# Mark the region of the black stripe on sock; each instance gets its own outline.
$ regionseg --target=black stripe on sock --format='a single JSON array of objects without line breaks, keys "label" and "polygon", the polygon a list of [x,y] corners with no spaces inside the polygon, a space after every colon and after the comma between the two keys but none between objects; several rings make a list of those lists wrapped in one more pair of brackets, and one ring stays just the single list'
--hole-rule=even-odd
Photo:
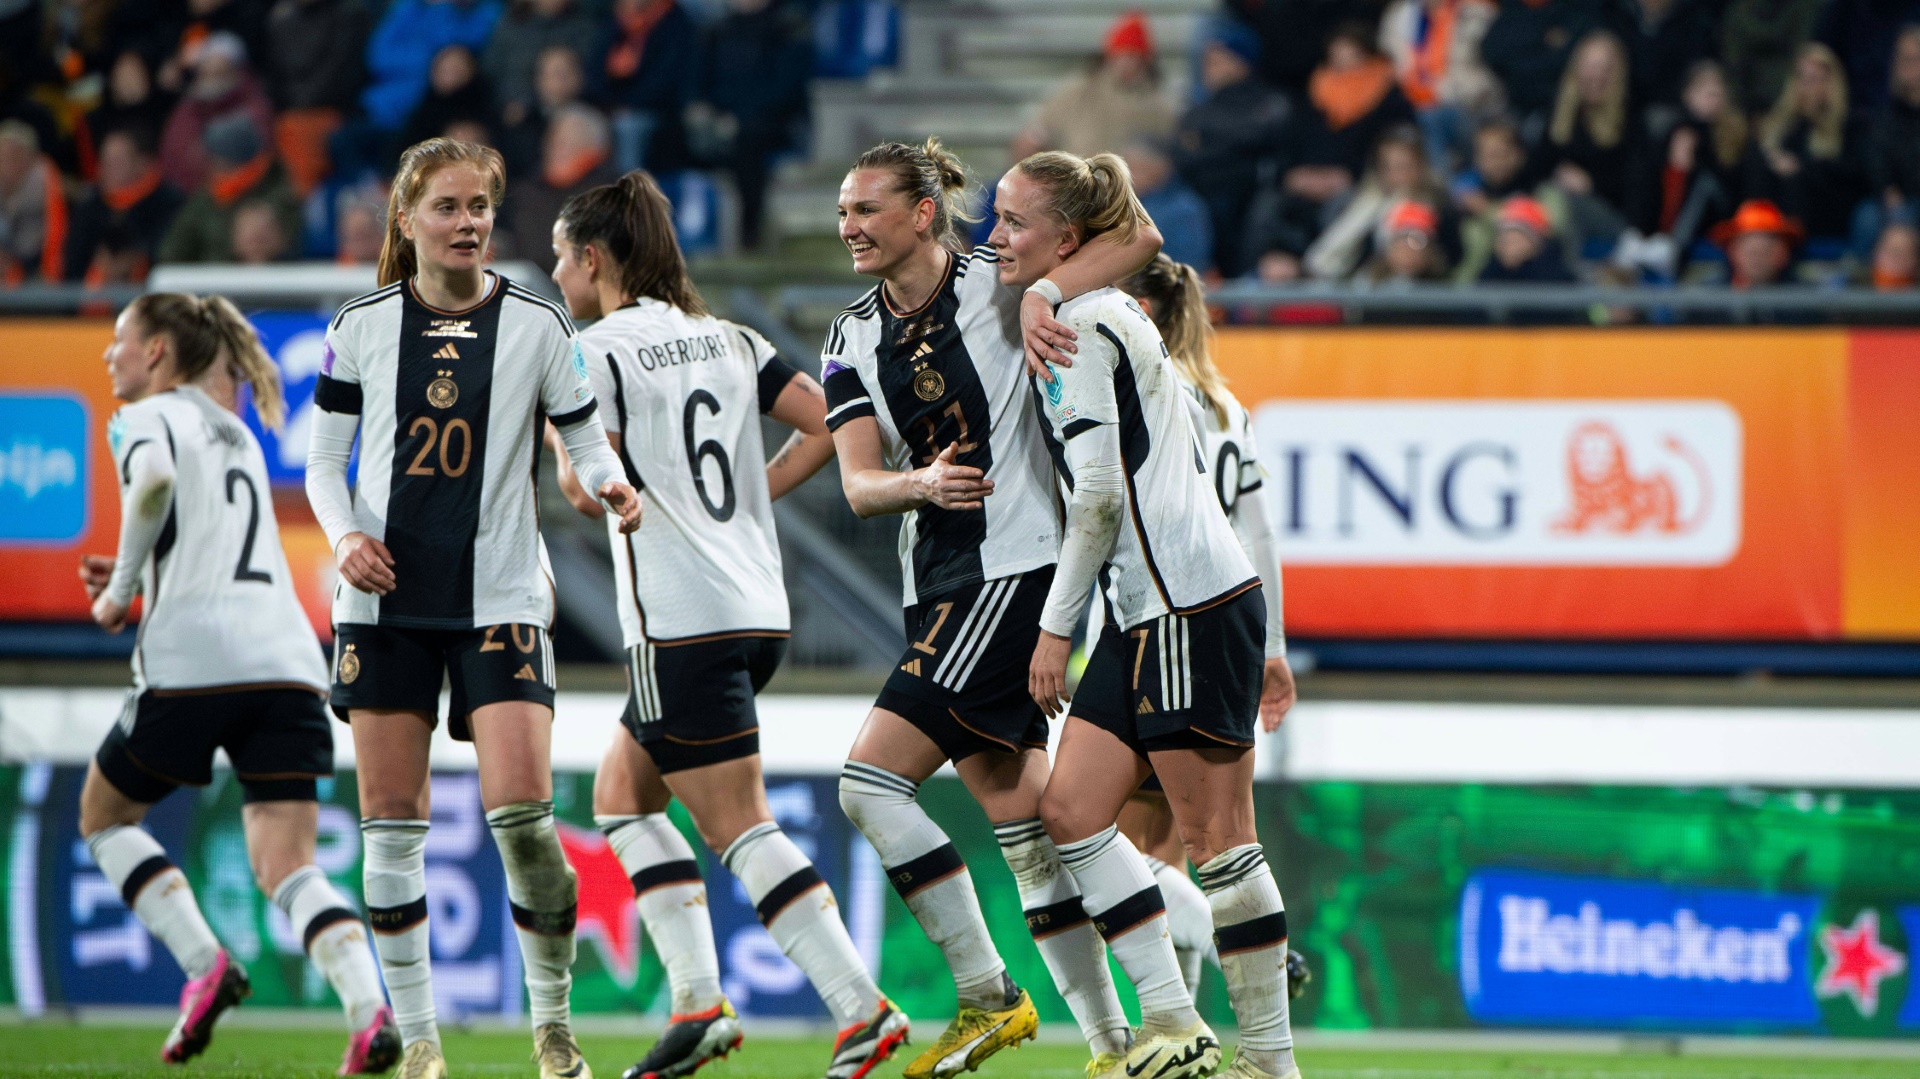
[{"label": "black stripe on sock", "polygon": [[659,863],[642,869],[630,876],[636,897],[655,888],[676,884],[703,882],[697,862],[689,859]]},{"label": "black stripe on sock", "polygon": [[922,890],[965,870],[966,866],[953,844],[949,842],[904,864],[887,869],[889,880],[902,899],[906,899]]},{"label": "black stripe on sock", "polygon": [[121,893],[126,906],[130,909],[134,907],[137,899],[143,888],[156,877],[176,867],[165,856],[153,855],[137,865],[121,885]]},{"label": "black stripe on sock", "polygon": [[826,884],[815,867],[809,864],[791,875],[764,895],[756,905],[756,912],[763,926],[769,926],[793,902],[809,890]]},{"label": "black stripe on sock", "polygon": [[551,912],[538,912],[527,909],[509,900],[510,911],[516,926],[534,933],[550,936],[566,936],[574,933],[577,917],[577,905],[570,905],[562,910]]},{"label": "black stripe on sock", "polygon": [[329,928],[344,921],[356,921],[357,917],[352,911],[338,906],[320,911],[312,918],[303,932],[303,951],[311,951],[315,937]]},{"label": "black stripe on sock", "polygon": [[1078,897],[1041,907],[1024,911],[1028,930],[1036,941],[1075,928],[1091,921]]},{"label": "black stripe on sock", "polygon": [[1288,935],[1285,911],[1281,911],[1233,925],[1218,928],[1214,934],[1217,951],[1222,956],[1269,947],[1285,945]]},{"label": "black stripe on sock", "polygon": [[398,906],[388,907],[368,906],[367,911],[368,923],[374,932],[388,934],[404,932],[426,921],[428,914],[426,899],[424,894],[417,899]]},{"label": "black stripe on sock", "polygon": [[1105,911],[1091,916],[1095,929],[1106,939],[1110,941],[1152,919],[1165,913],[1164,898],[1156,884],[1127,898]]}]

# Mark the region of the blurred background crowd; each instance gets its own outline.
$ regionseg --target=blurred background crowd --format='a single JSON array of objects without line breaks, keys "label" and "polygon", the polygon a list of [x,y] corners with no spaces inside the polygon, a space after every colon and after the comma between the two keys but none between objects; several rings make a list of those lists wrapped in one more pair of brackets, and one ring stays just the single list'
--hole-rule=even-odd
[{"label": "blurred background crowd", "polygon": [[[1898,290],[1915,287],[1920,199],[1920,0],[1226,0],[1191,34],[1183,71],[1171,72],[1152,18],[1126,13],[1027,112],[1009,157],[1047,148],[1124,154],[1173,254],[1220,280],[1351,282],[1369,288],[1408,282],[1724,283],[1738,288],[1792,281]],[[867,76],[898,53],[899,5],[880,0],[0,0],[0,282],[138,283],[159,262],[373,261],[382,238],[386,179],[400,147],[443,133],[495,145],[508,161],[510,195],[496,234],[498,254],[546,265],[554,211],[571,194],[644,164],[678,200],[700,201],[724,185],[730,244],[752,253],[778,244],[767,205],[783,163],[811,154],[810,83]]]}]

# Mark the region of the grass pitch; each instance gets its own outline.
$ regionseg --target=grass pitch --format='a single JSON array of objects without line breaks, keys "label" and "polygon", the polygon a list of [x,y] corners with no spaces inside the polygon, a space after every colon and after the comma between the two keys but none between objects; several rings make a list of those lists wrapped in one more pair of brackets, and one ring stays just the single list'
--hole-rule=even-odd
[{"label": "grass pitch", "polygon": [[[1302,1071],[1313,1079],[1910,1079],[1920,1072],[1920,1061],[1895,1059],[1681,1056],[1651,1054],[1581,1055],[1546,1052],[1390,1051],[1316,1048],[1301,1052]],[[156,1058],[165,1029],[39,1024],[0,1027],[0,1075],[8,1079],[47,1076],[124,1079],[218,1077],[222,1079],[321,1079],[332,1075],[344,1045],[344,1034],[312,1030],[222,1029],[208,1052],[185,1067],[164,1066]],[[823,1074],[830,1043],[817,1039],[752,1038],[741,1052],[699,1071],[699,1079],[816,1079]],[[445,1045],[453,1077],[536,1076],[525,1034],[446,1032]],[[981,1079],[1079,1079],[1086,1060],[1083,1047],[1051,1039],[996,1056],[978,1073]],[[599,1079],[615,1079],[648,1048],[651,1039],[595,1033],[581,1037],[589,1062]],[[910,1047],[874,1074],[894,1079],[911,1056]]]}]

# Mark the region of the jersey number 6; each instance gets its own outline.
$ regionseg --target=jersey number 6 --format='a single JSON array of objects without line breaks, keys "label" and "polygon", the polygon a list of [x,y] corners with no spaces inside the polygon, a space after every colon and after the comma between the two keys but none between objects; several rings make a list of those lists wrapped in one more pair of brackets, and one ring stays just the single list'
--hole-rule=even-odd
[{"label": "jersey number 6", "polygon": [[[697,411],[703,406],[716,416],[720,413],[720,402],[706,389],[697,389],[688,397],[683,410],[683,425],[685,449],[694,485],[706,511],[717,521],[724,522],[730,519],[736,509],[736,497],[729,459],[724,448],[717,440],[709,439],[696,444],[695,424]],[[723,485],[721,502],[717,507],[709,496],[702,469],[703,458],[712,456],[720,467]]]}]

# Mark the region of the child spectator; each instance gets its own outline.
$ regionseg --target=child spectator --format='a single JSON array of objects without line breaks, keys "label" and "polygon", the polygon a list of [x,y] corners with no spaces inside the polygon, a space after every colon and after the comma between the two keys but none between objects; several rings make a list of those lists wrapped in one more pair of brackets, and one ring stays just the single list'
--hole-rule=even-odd
[{"label": "child spectator", "polygon": [[1750,155],[1746,190],[1750,195],[1770,200],[1799,221],[1816,237],[1845,237],[1848,232],[1851,214],[1866,191],[1862,159],[1864,136],[1859,119],[1850,114],[1846,78],[1830,48],[1811,41],[1801,47],[1791,77],[1773,108],[1759,124],[1758,152]]},{"label": "child spectator", "polygon": [[567,48],[579,63],[598,55],[604,34],[597,20],[580,9],[575,0],[511,0],[482,55],[482,67],[499,100],[507,125],[517,124],[535,106],[539,59],[549,48]]},{"label": "child spectator", "polygon": [[1688,73],[1682,95],[1682,113],[1662,141],[1663,152],[1651,168],[1644,170],[1632,208],[1635,227],[1647,235],[1670,235],[1677,252],[1683,255],[1696,239],[1732,214],[1741,197],[1741,164],[1748,150],[1747,120],[1731,103],[1723,71],[1714,60],[1700,60]]},{"label": "child spectator", "polygon": [[604,61],[608,103],[613,110],[617,162],[622,171],[643,165],[656,172],[685,166],[688,154],[681,114],[688,101],[699,44],[696,26],[676,0],[616,0],[613,11],[614,35]]},{"label": "child spectator", "polygon": [[[1455,182],[1452,195],[1460,216],[1461,257],[1454,278],[1459,283],[1474,282],[1491,259],[1503,205],[1512,197],[1534,194],[1537,181],[1516,126],[1510,120],[1496,120],[1480,126],[1475,135],[1472,167]],[[1535,196],[1548,215],[1550,235],[1565,235],[1566,197],[1556,188],[1542,185]]]},{"label": "child spectator", "polygon": [[1503,107],[1503,92],[1494,76],[1480,61],[1480,45],[1499,10],[1490,0],[1394,0],[1381,19],[1380,46],[1393,62],[1401,91],[1416,111],[1427,145],[1428,159],[1443,168],[1465,145],[1472,120],[1497,113]]},{"label": "child spectator", "polygon": [[1870,282],[1875,291],[1911,291],[1916,285],[1916,273],[1920,268],[1920,232],[1910,221],[1896,220],[1886,225],[1880,233],[1873,251],[1870,273]]},{"label": "child spectator", "polygon": [[[1444,189],[1428,165],[1422,138],[1411,126],[1389,130],[1375,146],[1374,163],[1342,211],[1305,252],[1304,265],[1309,276],[1326,281],[1346,279],[1360,266],[1376,243],[1389,210],[1408,205],[1418,205],[1430,216],[1436,216],[1431,208],[1443,203]],[[1437,216],[1428,232],[1436,241],[1441,234]]]},{"label": "child spectator", "polygon": [[443,134],[448,126],[458,121],[471,121],[489,127],[495,122],[496,112],[491,88],[480,71],[474,53],[463,45],[453,44],[442,48],[434,57],[430,71],[428,91],[414,110],[402,132],[402,145],[410,145]]},{"label": "child spectator", "polygon": [[1044,102],[1037,116],[1014,140],[1011,154],[1016,161],[1043,150],[1060,149],[1086,158],[1101,152],[1118,152],[1139,136],[1164,136],[1172,130],[1176,116],[1165,93],[1148,24],[1143,14],[1132,12],[1121,16],[1108,30],[1101,52],[1086,70]]},{"label": "child spectator", "polygon": [[264,265],[278,261],[286,255],[288,247],[287,237],[282,228],[276,207],[269,201],[253,200],[241,204],[234,214],[231,233],[231,262],[243,265]]},{"label": "child spectator", "polygon": [[1860,208],[1855,221],[1855,237],[1878,238],[1888,217],[1902,212],[1920,199],[1920,24],[1904,27],[1896,40],[1890,74],[1889,101],[1874,118],[1867,149],[1868,200]]},{"label": "child spectator", "polygon": [[270,49],[266,66],[269,93],[279,112],[274,122],[274,142],[297,192],[304,196],[328,174],[331,164],[326,141],[353,110],[366,78],[363,59],[372,23],[371,16],[360,0],[280,0],[270,11],[267,28]]},{"label": "child spectator", "polygon": [[1784,215],[1773,202],[1763,199],[1751,199],[1742,203],[1731,218],[1713,230],[1713,238],[1727,253],[1730,270],[1730,285],[1737,290],[1782,283],[1791,264],[1793,248],[1801,242],[1805,234],[1799,223]]},{"label": "child spectator", "polygon": [[1164,237],[1162,252],[1175,261],[1204,270],[1212,266],[1213,237],[1211,220],[1206,204],[1174,171],[1168,147],[1161,141],[1138,136],[1129,143],[1123,155],[1131,172],[1135,193]]},{"label": "child spectator", "polygon": [[299,236],[301,224],[300,208],[284,173],[275,161],[269,147],[246,116],[230,116],[213,122],[206,130],[205,149],[209,164],[207,180],[191,194],[173,221],[160,247],[161,262],[222,262],[231,257],[234,219],[241,205],[256,201],[270,204],[279,216],[282,237]]},{"label": "child spectator", "polygon": [[1417,201],[1403,200],[1393,204],[1381,221],[1382,238],[1377,252],[1362,270],[1358,279],[1375,287],[1396,287],[1421,282],[1444,281],[1448,273],[1446,257],[1438,241],[1438,217],[1432,207]]},{"label": "child spectator", "polygon": [[375,28],[367,45],[367,64],[372,82],[361,94],[361,103],[371,124],[381,131],[398,132],[427,92],[432,59],[446,46],[459,44],[476,53],[485,47],[502,12],[500,0],[394,0]]},{"label": "child spectator", "polygon": [[169,182],[182,191],[193,191],[204,183],[209,167],[205,144],[208,131],[216,123],[237,117],[251,126],[260,145],[268,145],[273,122],[272,105],[249,68],[245,46],[237,35],[223,31],[209,35],[187,55],[191,79],[183,96],[167,120],[161,143],[161,166]]},{"label": "child spectator", "polygon": [[68,202],[63,180],[57,166],[42,152],[38,136],[31,126],[18,119],[0,120],[0,285],[14,288],[30,279],[56,283],[63,279],[65,246],[68,228]]},{"label": "child spectator", "polygon": [[1483,283],[1573,283],[1576,279],[1562,257],[1560,246],[1551,242],[1553,227],[1545,208],[1538,200],[1525,196],[1515,196],[1506,200],[1499,210],[1492,258],[1477,277]]},{"label": "child spectator", "polygon": [[808,107],[807,86],[812,64],[811,29],[803,11],[766,0],[729,0],[728,13],[708,30],[701,49],[690,109],[689,136],[700,159],[730,171],[740,202],[739,236],[742,246],[751,250],[760,248],[767,188],[774,156],[795,146],[797,125],[805,118]]},{"label": "child spectator", "polygon": [[1200,84],[1202,96],[1180,116],[1172,156],[1182,179],[1206,204],[1211,221],[1212,253],[1199,259],[1178,259],[1194,266],[1214,266],[1230,277],[1242,271],[1240,237],[1263,163],[1274,155],[1291,110],[1285,97],[1253,76],[1260,46],[1253,34],[1238,23],[1220,19],[1209,28],[1200,50]]},{"label": "child spectator", "polygon": [[1644,143],[1643,129],[1629,99],[1627,57],[1619,38],[1606,30],[1595,30],[1581,40],[1566,69],[1554,105],[1544,149],[1554,182],[1567,194],[1573,224],[1581,237],[1616,236],[1625,226],[1624,211]]},{"label": "child spectator", "polygon": [[1774,103],[1793,68],[1796,48],[1811,35],[1824,0],[1729,0],[1721,19],[1721,56],[1726,65],[1737,106],[1746,114],[1762,113]]},{"label": "child spectator", "polygon": [[151,152],[151,144],[142,145],[139,133],[129,130],[109,131],[100,142],[97,187],[75,206],[65,262],[66,275],[96,288],[109,283],[141,283],[155,259],[170,224],[184,197],[165,181]]},{"label": "child spectator", "polygon": [[598,185],[613,182],[619,175],[611,160],[611,134],[606,118],[591,106],[576,104],[560,108],[547,128],[539,177],[533,182],[520,181],[508,206],[511,215],[510,256],[534,262],[546,273],[552,270],[552,226],[565,202],[574,195]]}]

